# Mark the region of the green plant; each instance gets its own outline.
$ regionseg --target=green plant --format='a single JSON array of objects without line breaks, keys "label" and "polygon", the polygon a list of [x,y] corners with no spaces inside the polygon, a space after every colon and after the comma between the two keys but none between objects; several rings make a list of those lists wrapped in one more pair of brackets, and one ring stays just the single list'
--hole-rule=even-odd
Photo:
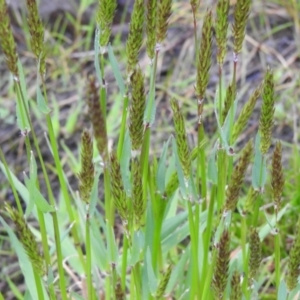
[{"label": "green plant", "polygon": [[[255,90],[237,116],[237,82],[238,58],[242,50],[251,1],[238,0],[234,10],[234,21],[232,29],[234,55],[232,77],[228,83],[224,78],[223,66],[227,48],[229,1],[218,0],[215,23],[213,12],[209,10],[205,13],[201,36],[198,41],[196,10],[200,3],[190,1],[194,22],[195,60],[196,64],[195,85],[195,96],[197,100],[197,144],[192,148],[187,137],[187,124],[179,97],[167,99],[173,118],[175,137],[170,136],[162,146],[159,156],[151,155],[151,136],[155,122],[158,59],[166,36],[172,9],[170,0],[148,1],[145,18],[144,1],[135,1],[126,45],[127,67],[125,76],[121,71],[109,41],[116,2],[112,0],[100,1],[96,17],[97,27],[95,34],[95,76],[87,77],[85,98],[94,135],[84,129],[81,138],[81,154],[77,194],[69,185],[58,150],[60,146],[53,126],[54,122],[45,81],[46,63],[43,25],[39,18],[35,0],[27,1],[29,14],[28,25],[31,36],[31,48],[37,60],[36,107],[45,119],[48,143],[53,157],[54,171],[59,181],[60,193],[55,198],[47,166],[32,121],[30,113],[35,105],[28,100],[23,70],[18,58],[4,0],[0,0],[0,40],[8,68],[13,76],[17,100],[17,123],[24,136],[29,173],[22,184],[11,171],[0,148],[0,167],[9,182],[15,198],[17,209],[5,202],[0,221],[7,232],[16,251],[22,272],[25,276],[26,290],[24,295],[14,292],[19,298],[50,299],[161,299],[168,296],[178,299],[250,299],[263,295],[267,271],[262,271],[262,245],[267,235],[275,229],[274,250],[275,271],[270,280],[275,287],[277,299],[291,299],[299,289],[297,282],[299,274],[299,223],[294,244],[290,253],[287,277],[282,263],[279,223],[287,209],[281,202],[284,187],[281,144],[277,142],[273,155],[270,185],[266,179],[268,153],[272,139],[271,135],[274,122],[275,86],[272,70],[267,69],[262,83]],[[106,66],[110,66],[116,79],[122,103],[121,121],[116,145],[109,145],[108,95],[105,80]],[[213,24],[216,28],[218,75],[218,83],[213,104],[218,133],[207,143],[208,137],[205,131],[203,114],[207,100],[207,90],[213,58]],[[260,96],[262,100],[260,121],[255,143],[250,139],[240,151],[236,144],[248,121]],[[139,65],[139,55],[143,42],[144,26],[147,36],[146,49],[151,62],[149,79],[144,76],[144,71]],[[75,283],[67,273],[65,260],[69,269],[81,276],[81,292],[73,292],[71,286]],[[261,209],[268,198],[262,191],[271,185],[274,214]],[[29,215],[38,221],[36,237],[28,223]],[[252,165],[252,181],[246,181],[248,167]],[[47,194],[41,193],[41,181],[46,182]],[[240,245],[237,256],[232,256],[230,251]],[[15,226],[15,233],[4,217],[8,217]],[[37,238],[41,243],[43,256],[38,250]],[[22,208],[20,196],[26,204],[26,212]],[[119,233],[114,230],[115,224],[120,226]],[[38,166],[42,167],[42,174],[38,174]],[[99,198],[99,189],[104,192]],[[242,203],[242,194],[247,195]],[[95,155],[93,139],[97,150]],[[243,212],[239,213],[242,204]]]}]

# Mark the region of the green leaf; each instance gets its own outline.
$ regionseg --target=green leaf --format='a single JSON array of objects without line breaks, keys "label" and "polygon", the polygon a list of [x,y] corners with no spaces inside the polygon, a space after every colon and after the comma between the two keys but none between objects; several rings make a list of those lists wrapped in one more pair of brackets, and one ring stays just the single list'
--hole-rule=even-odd
[{"label": "green leaf", "polygon": [[[10,174],[10,175],[12,179],[12,182],[14,186],[18,192],[21,196],[25,203],[28,205],[29,201],[29,193],[27,189],[24,184],[20,181],[19,180],[11,171]],[[5,167],[0,161],[0,169],[1,169],[3,173],[6,177],[8,180],[8,176],[7,173],[5,169]]]},{"label": "green leaf", "polygon": [[16,102],[16,113],[18,128],[19,128],[21,132],[25,132],[29,130],[30,128],[29,122],[28,122],[27,118],[23,104],[25,104],[28,112],[28,98],[25,79],[24,71],[20,60],[18,60],[18,66],[19,76],[21,91],[17,90],[17,98],[18,98]]},{"label": "green leaf", "polygon": [[10,289],[14,296],[18,299],[23,300],[23,297],[17,286],[16,286],[14,282],[13,283],[9,277],[6,277],[6,280],[8,284]]},{"label": "green leaf", "polygon": [[155,119],[156,108],[155,99],[155,79],[152,79],[156,77],[154,75],[155,69],[152,65],[151,74],[151,78],[150,87],[154,87],[153,89],[150,89],[147,99],[147,102],[145,111],[144,116],[144,123],[148,124],[149,122],[150,126],[154,123]]},{"label": "green leaf", "polygon": [[106,229],[105,223],[102,216],[99,212],[96,212],[95,218],[91,219],[91,226],[90,224],[91,232],[92,258],[93,260],[97,265],[100,269],[105,270],[107,267],[109,263],[109,259],[106,247],[104,243],[105,242],[99,228],[102,227],[105,233]]},{"label": "green leaf", "polygon": [[266,182],[267,176],[266,159],[262,154],[260,150],[260,136],[259,131],[256,136],[255,143],[255,151],[254,162],[252,170],[252,185],[254,189],[262,189],[264,186]]},{"label": "green leaf", "polygon": [[190,249],[189,245],[185,250],[181,256],[179,261],[176,266],[173,270],[166,288],[165,293],[166,294],[170,294],[174,289],[176,284],[181,277],[182,279],[182,274],[184,274],[186,265],[187,265],[188,260],[190,257]]},{"label": "green leaf", "polygon": [[178,228],[162,242],[162,251],[163,253],[167,253],[174,247],[184,240],[184,239],[190,235],[190,230],[189,225],[187,221],[185,221],[184,224],[183,224]]},{"label": "green leaf", "polygon": [[30,171],[29,169],[30,179],[34,182],[36,182],[37,178],[37,166],[35,158],[33,154],[33,151],[31,151],[30,160]]},{"label": "green leaf", "polygon": [[[79,114],[80,115],[82,114],[83,106],[84,101],[79,101],[81,102],[76,103],[76,107],[72,106],[72,113],[69,114],[65,125],[64,128],[65,129],[67,133],[71,134],[75,132],[73,131],[76,131],[76,127],[78,123]],[[80,91],[78,91],[78,94],[80,94]]]},{"label": "green leaf", "polygon": [[96,206],[98,201],[98,186],[100,175],[102,172],[103,171],[100,171],[96,172],[96,177],[95,175],[94,181],[91,192],[90,203],[90,218],[92,218],[96,210]]},{"label": "green leaf", "polygon": [[154,272],[152,265],[151,253],[150,248],[147,248],[145,265],[146,271],[147,269],[148,286],[151,294],[153,295],[156,293],[158,285],[157,279]]},{"label": "green leaf", "polygon": [[162,241],[168,237],[168,236],[173,234],[176,229],[180,227],[183,222],[187,220],[188,215],[188,211],[182,211],[173,217],[166,220],[163,223],[161,235],[161,239]]},{"label": "green leaf", "polygon": [[125,92],[125,86],[123,78],[119,68],[119,64],[115,57],[111,44],[109,44],[108,47],[108,53],[110,64],[112,68],[118,86],[122,95],[124,96]]},{"label": "green leaf", "polygon": [[109,258],[109,263],[115,263],[117,262],[118,254],[118,250],[115,237],[113,228],[112,227],[108,225],[107,227],[106,225],[106,230],[107,238],[112,240],[112,243],[108,242],[107,245],[107,250]]},{"label": "green leaf", "polygon": [[32,180],[28,178],[26,174],[24,173],[25,182],[26,186],[28,189],[30,197],[30,201],[33,201],[39,210],[44,213],[50,212],[54,212],[55,210],[55,208],[50,205],[43,196],[37,188],[36,185],[35,181]]},{"label": "green leaf", "polygon": [[[39,82],[37,82],[37,104],[40,111],[41,112],[44,114],[49,114],[51,110],[46,103],[45,99],[41,91],[39,84]],[[38,77],[39,79],[39,74]]]},{"label": "green leaf", "polygon": [[156,183],[158,191],[162,194],[165,192],[165,187],[166,163],[166,157],[169,144],[170,140],[174,137],[171,136],[163,146],[162,152],[159,161],[156,176]]},{"label": "green leaf", "polygon": [[285,281],[283,280],[281,280],[278,291],[277,299],[287,299],[288,293],[287,287]]},{"label": "green leaf", "polygon": [[142,231],[139,230],[139,231],[134,232],[131,255],[129,261],[129,265],[132,266],[133,266],[138,263],[141,258],[141,254],[144,248],[145,244],[145,237]]},{"label": "green leaf", "polygon": [[84,298],[78,294],[74,292],[71,292],[71,296],[70,299],[80,300],[84,300]]}]

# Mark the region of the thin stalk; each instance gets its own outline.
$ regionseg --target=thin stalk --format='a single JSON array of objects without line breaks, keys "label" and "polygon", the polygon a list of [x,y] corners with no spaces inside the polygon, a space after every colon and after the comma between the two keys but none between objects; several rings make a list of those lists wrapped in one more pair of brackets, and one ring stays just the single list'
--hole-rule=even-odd
[{"label": "thin stalk", "polygon": [[190,201],[189,200],[187,204],[188,208],[188,217],[189,227],[191,242],[191,255],[192,259],[191,260],[192,264],[191,266],[192,270],[192,274],[190,292],[190,299],[195,299],[195,295],[199,300],[201,298],[200,289],[198,288],[199,284],[199,276],[198,263],[199,265],[198,258],[198,238],[196,235],[193,213],[192,205]]},{"label": "thin stalk", "polygon": [[[207,223],[205,232],[203,235],[203,253],[202,270],[201,275],[203,279],[200,283],[200,294],[203,295],[206,283],[208,279],[206,275],[208,274],[208,267],[209,257],[210,243],[213,225],[214,208],[215,200],[216,188],[215,184],[212,188],[208,212]],[[201,298],[204,299],[206,298]]]},{"label": "thin stalk", "polygon": [[126,235],[127,234],[124,234],[123,239],[123,251],[122,258],[121,275],[121,286],[123,291],[125,291],[126,285],[127,266],[128,248],[128,239]]},{"label": "thin stalk", "polygon": [[201,295],[202,297],[197,299],[211,299],[211,284],[214,270],[216,262],[217,256],[217,252],[215,248],[213,251],[211,264],[208,269],[206,274],[206,278],[203,290],[203,292]]},{"label": "thin stalk", "polygon": [[139,267],[139,263],[136,263],[132,270],[134,279],[135,291],[136,291],[135,298],[133,299],[142,300],[142,291],[141,286],[142,288],[141,276]]},{"label": "thin stalk", "polygon": [[90,229],[90,225],[89,206],[87,207],[86,218],[86,236],[85,240],[86,254],[86,274],[87,278],[88,296],[88,300],[90,300],[94,299],[93,294],[94,294],[92,282],[92,265],[91,248]]},{"label": "thin stalk", "polygon": [[[152,261],[153,269],[157,276],[158,270],[162,267],[161,246],[161,232],[163,220],[163,214],[159,214],[154,218],[155,222],[154,229],[153,243],[152,254]],[[153,200],[156,201],[162,201],[162,199],[157,199],[157,198]]]},{"label": "thin stalk", "polygon": [[[226,179],[227,159],[226,150],[223,149],[222,141],[221,136],[221,132],[219,137],[220,145],[220,149],[218,152],[218,189],[217,194],[218,212],[220,212],[224,202],[225,194]],[[219,109],[219,120],[220,124],[223,124],[224,120],[223,121],[222,107],[223,109],[222,96],[222,67],[223,66],[219,65],[219,95],[218,99]]]},{"label": "thin stalk", "polygon": [[202,210],[203,212],[206,208],[206,204],[207,202],[206,200],[207,194],[207,190],[206,169],[206,159],[205,150],[203,146],[201,147],[202,144],[205,139],[205,135],[203,126],[202,124],[198,124],[198,146],[197,165],[197,169],[198,178],[200,173],[201,183],[201,198],[203,199]]},{"label": "thin stalk", "polygon": [[275,275],[276,289],[277,293],[276,293],[278,296],[278,291],[279,289],[281,276],[280,259],[280,238],[279,231],[275,236]]},{"label": "thin stalk", "polygon": [[[257,200],[255,201],[253,217],[252,218],[252,225],[253,227],[257,227],[258,220],[259,216],[259,211],[261,199],[261,198],[260,194],[257,198]],[[264,188],[262,186],[262,176],[263,170],[264,156],[262,155],[261,163],[260,168],[260,179],[259,177],[260,189]]]},{"label": "thin stalk", "polygon": [[242,246],[241,244],[242,250],[243,264],[243,268],[245,275],[243,279],[242,285],[242,289],[246,299],[249,299],[250,295],[250,290],[248,289],[249,279],[248,281],[249,277],[248,271],[249,273],[249,267],[250,251],[246,249],[247,243],[246,244],[247,236],[247,227],[246,218],[242,218],[242,228],[241,239]]},{"label": "thin stalk", "polygon": [[58,267],[59,279],[59,285],[61,293],[61,296],[62,300],[68,300],[66,283],[65,281],[64,268],[62,263],[63,261],[63,257],[61,248],[60,237],[60,233],[58,224],[58,220],[56,212],[54,212],[50,214],[52,214],[54,230],[55,234],[55,239],[57,258]]},{"label": "thin stalk", "polygon": [[227,173],[226,171],[227,167],[227,159],[226,150],[225,150],[221,148],[218,152],[218,180],[217,199],[217,206],[218,212],[221,212],[225,198],[226,177]]},{"label": "thin stalk", "polygon": [[37,288],[38,299],[41,300],[45,299],[44,296],[41,280],[40,276],[37,273],[34,269],[33,267],[34,278],[35,280],[36,290]]}]

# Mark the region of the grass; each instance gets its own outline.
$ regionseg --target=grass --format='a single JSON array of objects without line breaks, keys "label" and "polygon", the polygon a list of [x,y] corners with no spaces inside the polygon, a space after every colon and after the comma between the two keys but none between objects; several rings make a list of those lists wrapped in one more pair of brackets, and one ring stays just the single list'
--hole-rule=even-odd
[{"label": "grass", "polygon": [[[213,11],[202,9],[200,15],[197,0],[182,4],[182,9],[167,0],[148,2],[146,9],[143,1],[137,0],[133,9],[126,46],[117,51],[121,38],[112,47],[109,43],[116,4],[111,0],[102,1],[90,26],[81,27],[77,24],[90,1],[83,2],[77,17],[68,17],[75,26],[76,42],[68,48],[64,25],[61,32],[55,24],[51,48],[52,53],[62,64],[62,68],[55,68],[55,61],[44,45],[45,28],[39,18],[35,0],[26,0],[29,12],[26,39],[36,60],[34,92],[29,84],[30,71],[17,54],[4,0],[0,0],[0,43],[11,75],[17,115],[16,123],[21,133],[23,156],[27,167],[22,179],[14,174],[14,166],[0,145],[0,167],[13,196],[13,202],[6,198],[1,205],[1,224],[0,255],[6,258],[14,251],[18,259],[20,272],[24,277],[24,288],[16,282],[8,264],[0,276],[10,292],[0,293],[0,298],[37,299],[297,299],[299,292],[299,223],[298,219],[299,199],[297,185],[299,174],[299,159],[297,139],[292,143],[280,142],[272,135],[274,126],[278,127],[278,103],[298,108],[293,98],[298,92],[297,79],[291,77],[287,95],[283,94],[281,77],[294,71],[282,54],[263,44],[260,62],[264,70],[263,77],[254,84],[247,79],[250,62],[247,58],[257,51],[257,44],[245,32],[259,32],[261,26],[269,26],[268,19],[259,14],[260,24],[254,22],[260,3],[240,0],[231,9],[227,0],[220,0]],[[80,66],[68,63],[68,57],[75,51],[88,48],[91,43],[93,22],[97,23],[93,55],[86,61],[94,66],[78,87],[80,106],[71,104],[72,113],[61,122],[60,102],[53,96],[51,89],[55,89],[46,74],[53,72],[53,79],[63,78],[63,87],[73,80],[78,83]],[[188,55],[181,54],[187,64],[168,66],[166,84],[161,76],[165,48],[171,42],[165,38],[177,25],[185,23],[190,24],[190,34],[183,47]],[[74,139],[79,150],[77,156],[72,148],[59,140],[61,135],[70,136],[78,129],[82,132]],[[279,34],[288,27],[280,25],[263,33],[262,39]],[[149,67],[143,63],[142,48],[146,52],[152,62]],[[290,14],[296,31],[299,24],[297,14]],[[291,0],[285,9],[293,12],[298,7]],[[89,118],[84,127],[76,125],[85,115]],[[249,134],[247,126],[251,117],[256,123]],[[155,127],[159,123],[167,127],[162,135]],[[276,59],[283,63],[284,69],[277,68]],[[183,19],[182,11],[189,11],[189,18]],[[245,41],[253,44],[254,48],[245,48]],[[42,127],[45,134],[38,133],[37,127]],[[232,13],[232,24],[228,22],[228,15]],[[76,185],[69,180],[76,175]],[[176,80],[179,75],[185,78],[180,82]],[[269,63],[268,54],[275,60]],[[81,33],[87,40],[80,40]],[[142,33],[146,22],[146,34]],[[286,240],[292,240],[288,248]],[[298,125],[295,121],[294,133]],[[125,51],[127,60],[123,61]]]}]

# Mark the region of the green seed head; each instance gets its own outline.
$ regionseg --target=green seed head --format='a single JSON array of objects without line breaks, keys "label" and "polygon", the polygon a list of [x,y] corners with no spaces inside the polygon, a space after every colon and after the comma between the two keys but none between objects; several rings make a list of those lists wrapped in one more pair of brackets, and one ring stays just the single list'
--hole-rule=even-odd
[{"label": "green seed head", "polygon": [[262,95],[262,106],[260,119],[259,128],[260,136],[261,134],[260,150],[263,155],[267,153],[271,143],[271,136],[273,127],[274,119],[274,109],[275,111],[274,104],[275,100],[274,99],[274,80],[272,71],[268,70],[266,73],[263,86]]},{"label": "green seed head", "polygon": [[78,173],[79,181],[79,193],[81,198],[85,203],[89,203],[90,197],[90,195],[92,188],[94,180],[94,175],[93,152],[93,144],[92,139],[88,131],[84,130],[84,131],[81,137],[81,142],[82,146],[81,151],[81,170],[79,174]]},{"label": "green seed head", "polygon": [[136,0],[134,4],[131,20],[129,28],[129,33],[126,45],[127,63],[128,63],[127,68],[127,72],[129,77],[133,71],[137,67],[138,61],[138,56],[142,45],[143,39],[143,34],[145,14],[145,9],[144,0]]},{"label": "green seed head", "polygon": [[6,61],[8,68],[14,77],[14,79],[18,81],[19,79],[18,68],[17,66],[18,58],[16,50],[16,46],[12,31],[10,26],[10,22],[8,10],[6,2],[6,0],[0,0],[0,44],[6,58]]},{"label": "green seed head", "polygon": [[35,270],[40,276],[44,276],[46,273],[46,269],[43,257],[38,249],[39,249],[38,245],[33,234],[29,228],[26,222],[21,214],[7,203],[5,203],[5,208],[16,227],[16,233],[27,254],[32,265]]}]

